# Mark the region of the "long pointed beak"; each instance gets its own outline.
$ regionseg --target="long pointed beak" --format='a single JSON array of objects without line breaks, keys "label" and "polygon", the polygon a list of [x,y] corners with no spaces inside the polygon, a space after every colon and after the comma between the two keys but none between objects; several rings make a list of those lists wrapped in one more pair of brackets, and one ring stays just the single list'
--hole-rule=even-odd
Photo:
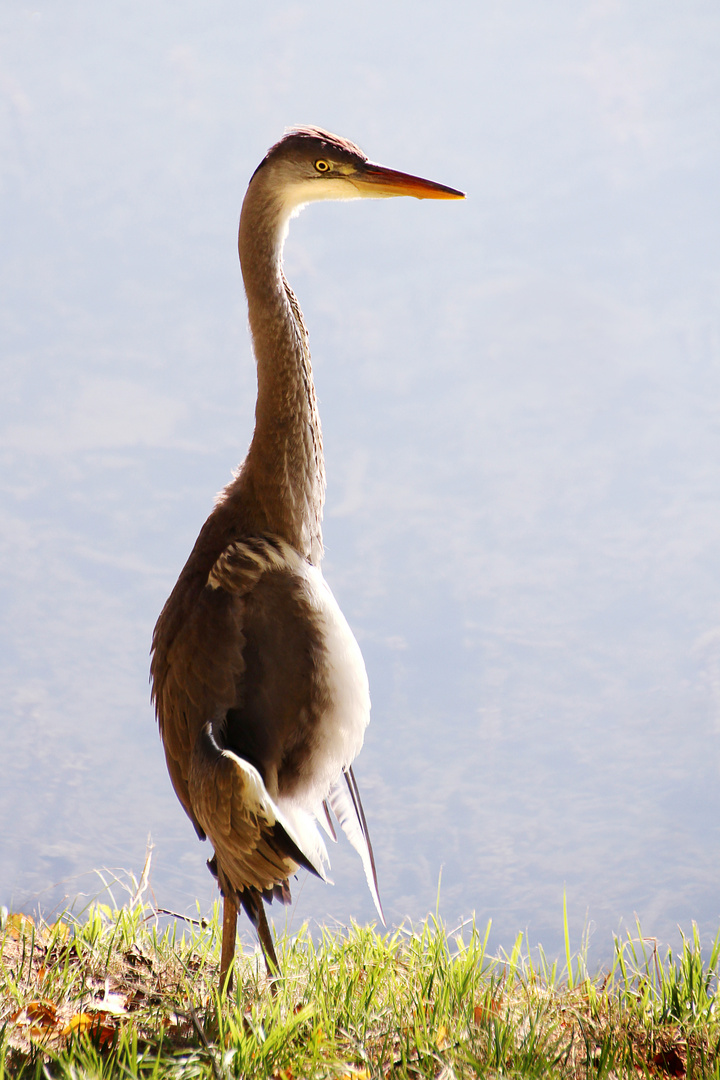
[{"label": "long pointed beak", "polygon": [[352,178],[354,185],[366,196],[375,197],[411,196],[421,199],[460,199],[466,197],[463,192],[444,185],[409,174],[387,168],[372,162],[366,162],[360,174]]}]

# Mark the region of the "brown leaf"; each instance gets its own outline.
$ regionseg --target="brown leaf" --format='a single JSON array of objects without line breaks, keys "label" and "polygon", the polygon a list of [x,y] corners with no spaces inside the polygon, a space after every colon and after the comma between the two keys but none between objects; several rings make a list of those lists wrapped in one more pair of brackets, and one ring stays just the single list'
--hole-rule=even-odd
[{"label": "brown leaf", "polygon": [[504,998],[501,995],[498,999],[492,998],[484,1004],[474,1006],[473,1013],[473,1021],[478,1026],[488,1021],[492,1017],[499,1017]]},{"label": "brown leaf", "polygon": [[86,1033],[97,1039],[101,1046],[112,1041],[115,1033],[115,1028],[106,1022],[109,1015],[105,1012],[98,1011],[92,1014],[82,1012],[74,1015],[62,1031],[62,1035],[67,1036]]},{"label": "brown leaf", "polygon": [[28,1003],[22,1008],[16,1011],[9,1019],[19,1027],[26,1027],[31,1026],[31,1034],[41,1034],[41,1028],[51,1028],[57,1026],[57,1011],[55,1005],[50,1001],[38,999]]},{"label": "brown leaf", "polygon": [[27,1004],[25,1008],[28,1018],[34,1023],[46,1026],[55,1026],[57,1023],[57,1011],[56,1007],[52,1002],[45,1000],[35,1000]]},{"label": "brown leaf", "polygon": [[126,1004],[128,1011],[138,1009],[144,1005],[146,995],[143,989],[137,986],[127,999]]},{"label": "brown leaf", "polygon": [[22,937],[32,935],[35,926],[33,918],[20,913],[14,913],[9,915],[6,921],[6,927],[11,935],[16,941]]},{"label": "brown leaf", "polygon": [[675,1046],[669,1046],[656,1053],[653,1058],[653,1063],[665,1072],[672,1076],[681,1077],[685,1075],[686,1068],[685,1063],[677,1047]]}]

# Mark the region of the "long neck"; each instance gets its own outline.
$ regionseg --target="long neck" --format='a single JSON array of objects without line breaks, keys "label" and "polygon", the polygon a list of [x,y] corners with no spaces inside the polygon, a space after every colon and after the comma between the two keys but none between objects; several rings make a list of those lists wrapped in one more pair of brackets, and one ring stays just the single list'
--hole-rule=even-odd
[{"label": "long neck", "polygon": [[289,215],[287,208],[267,194],[260,183],[251,183],[242,208],[239,233],[239,252],[249,311],[249,320],[257,366],[258,386],[255,430],[243,472],[267,529],[284,537],[315,564],[323,556],[321,523],[325,488],[325,476],[321,429],[312,375],[307,332],[298,303],[282,272],[282,251]]}]

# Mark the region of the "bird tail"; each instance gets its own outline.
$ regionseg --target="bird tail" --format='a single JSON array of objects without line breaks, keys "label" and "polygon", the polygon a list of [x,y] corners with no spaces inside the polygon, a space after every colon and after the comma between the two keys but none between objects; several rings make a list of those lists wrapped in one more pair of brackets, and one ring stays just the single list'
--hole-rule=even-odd
[{"label": "bird tail", "polygon": [[368,885],[379,916],[383,925],[386,923],[379,894],[376,868],[371,841],[357,783],[351,766],[348,767],[331,790],[327,801],[332,811],[352,845],[361,857]]}]

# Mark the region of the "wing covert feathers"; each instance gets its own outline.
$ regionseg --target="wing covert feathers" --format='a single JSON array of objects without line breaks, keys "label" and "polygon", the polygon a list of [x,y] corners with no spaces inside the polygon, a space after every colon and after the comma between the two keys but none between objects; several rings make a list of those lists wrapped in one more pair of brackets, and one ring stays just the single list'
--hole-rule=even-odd
[{"label": "wing covert feathers", "polygon": [[188,787],[196,817],[215,848],[218,879],[222,889],[240,896],[244,888],[253,888],[265,895],[276,895],[276,886],[281,885],[302,865],[322,879],[327,880],[323,864],[322,842],[310,853],[293,825],[269,796],[258,770],[231,751],[221,749],[214,738],[211,725],[207,723],[198,737],[191,761]]},{"label": "wing covert feathers", "polygon": [[234,541],[227,546],[217,559],[208,575],[208,584],[212,589],[222,588],[237,595],[244,595],[251,591],[254,586],[264,574],[273,571],[295,571],[303,565],[303,559],[290,544],[278,537],[268,534]]}]

